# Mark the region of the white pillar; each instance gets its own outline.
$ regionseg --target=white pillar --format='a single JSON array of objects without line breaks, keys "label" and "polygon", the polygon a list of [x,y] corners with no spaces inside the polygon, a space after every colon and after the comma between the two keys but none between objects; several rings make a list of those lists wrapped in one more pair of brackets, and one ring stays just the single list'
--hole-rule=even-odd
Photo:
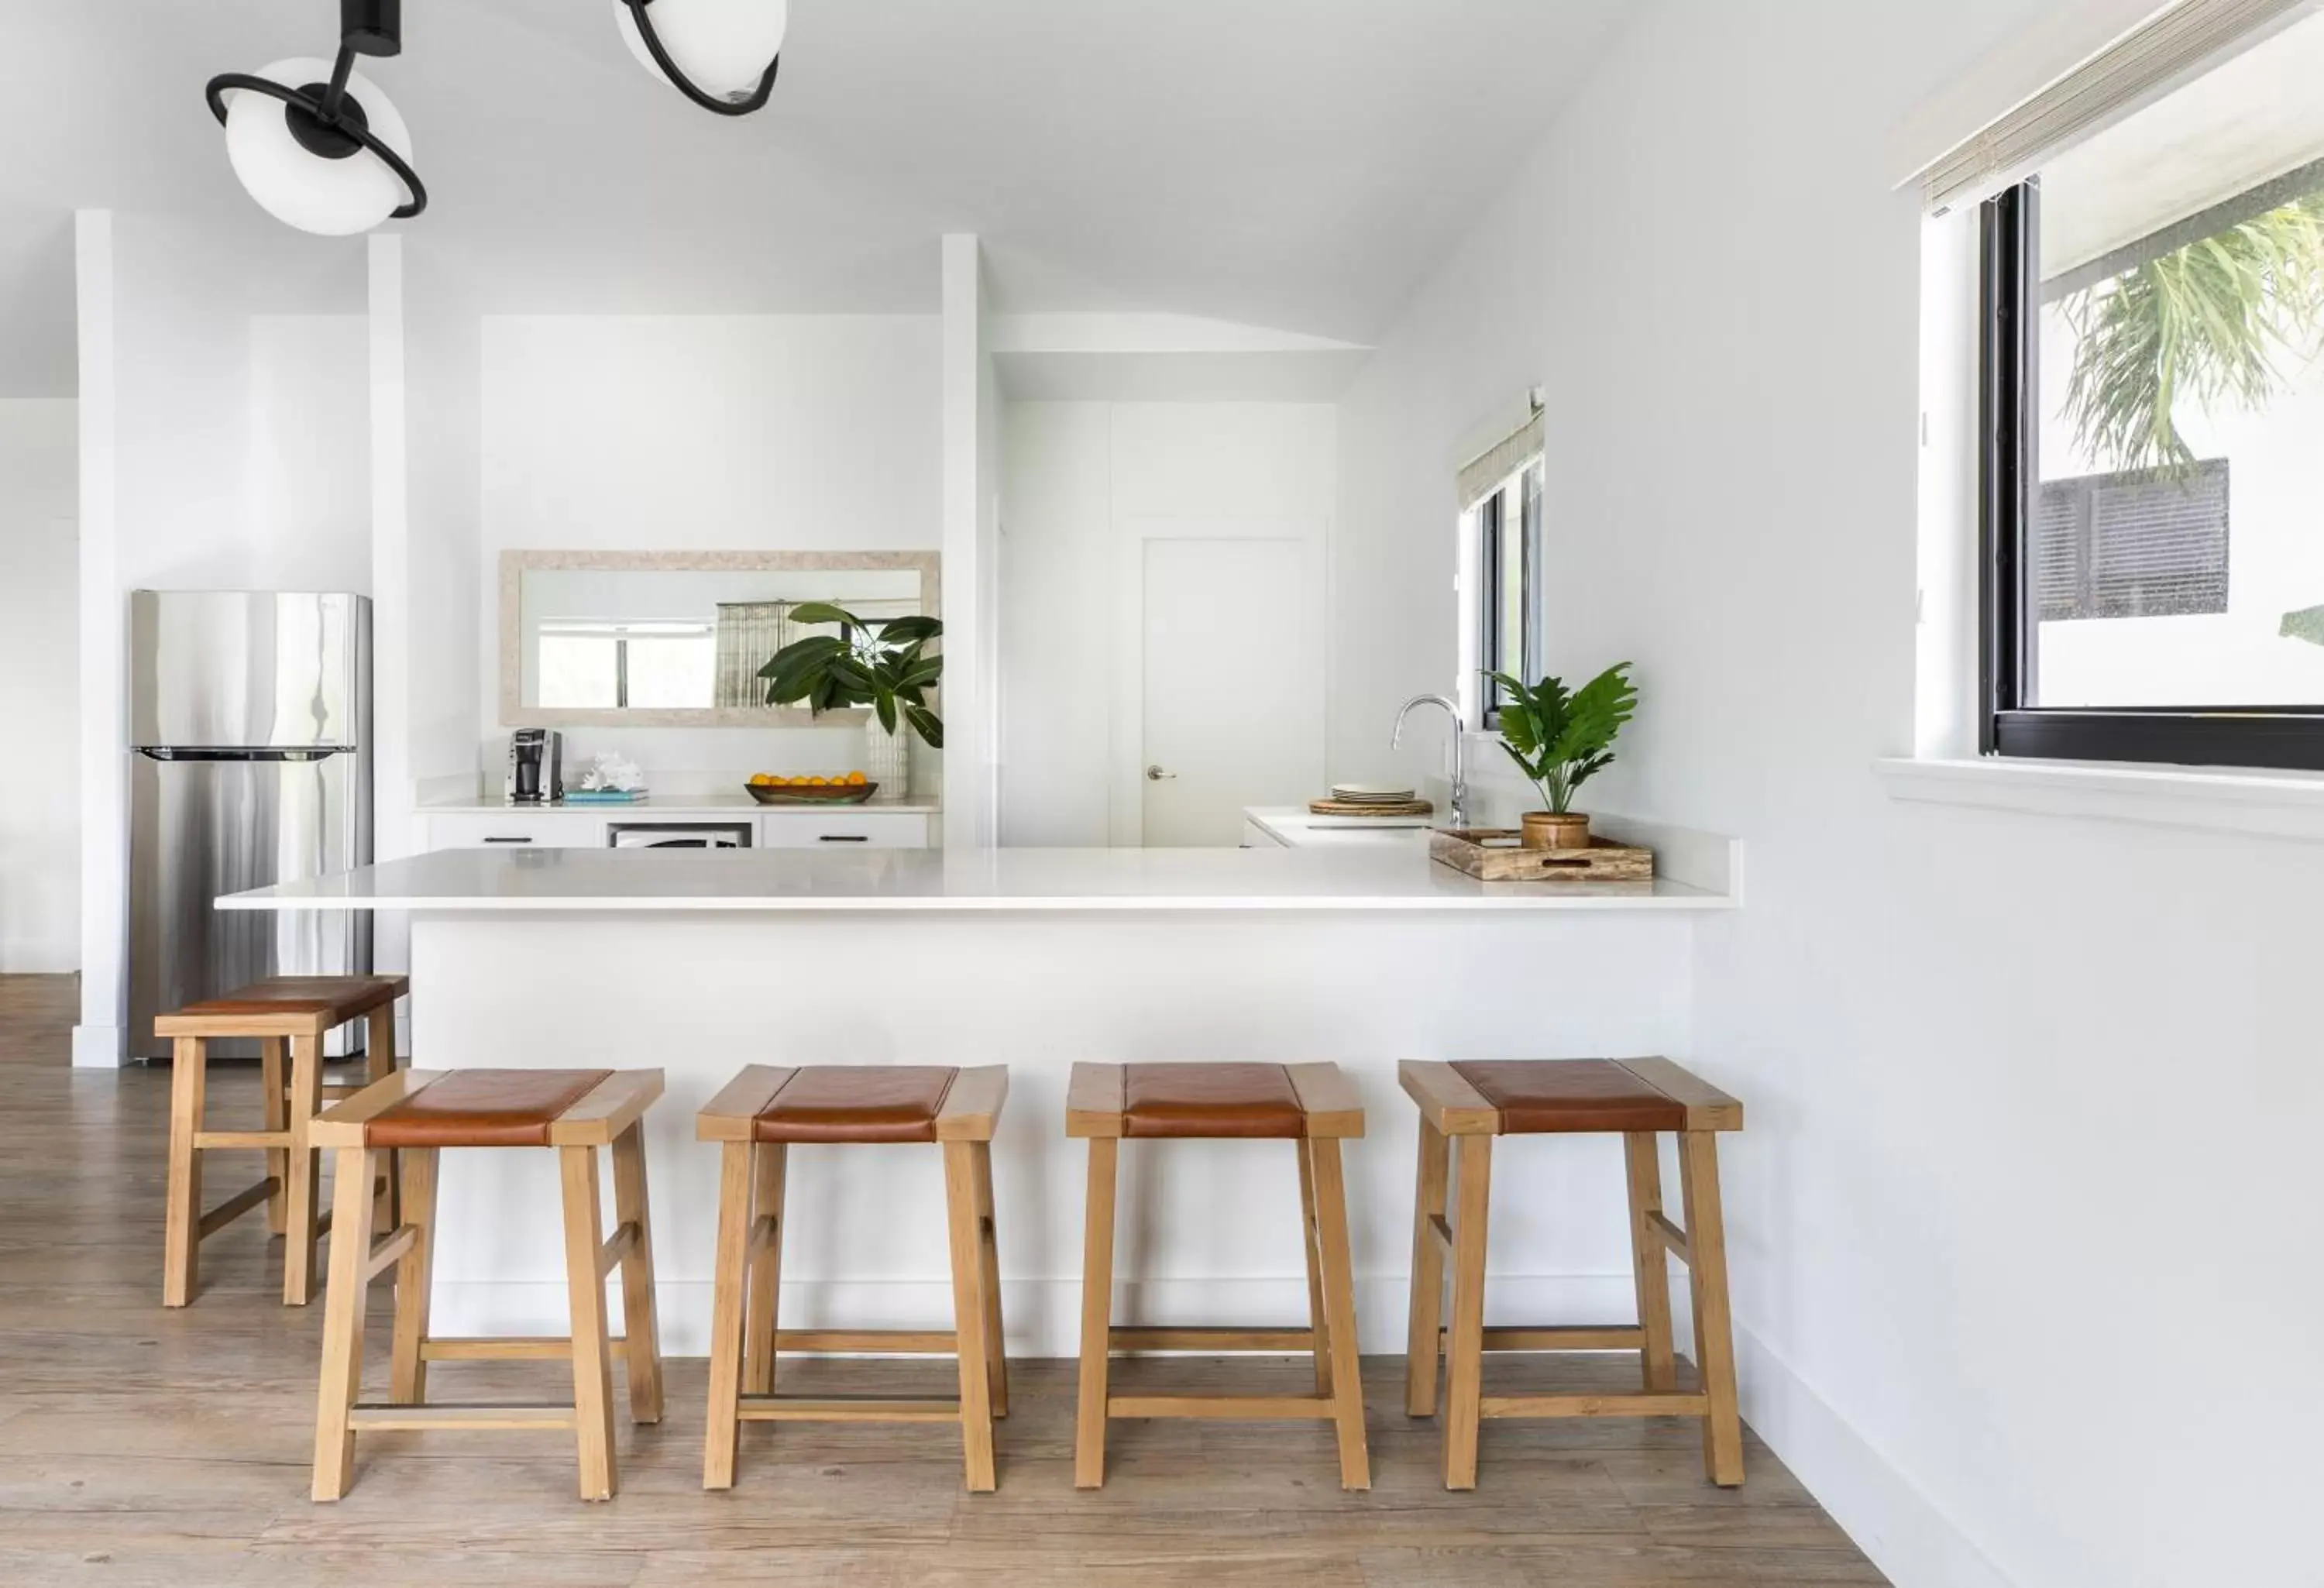
[{"label": "white pillar", "polygon": [[124,1058],[127,871],[125,674],[125,597],[119,586],[115,481],[116,410],[114,229],[110,210],[81,210],[76,214],[76,276],[78,364],[79,614],[81,1007],[71,1041],[75,1066],[115,1068]]}]

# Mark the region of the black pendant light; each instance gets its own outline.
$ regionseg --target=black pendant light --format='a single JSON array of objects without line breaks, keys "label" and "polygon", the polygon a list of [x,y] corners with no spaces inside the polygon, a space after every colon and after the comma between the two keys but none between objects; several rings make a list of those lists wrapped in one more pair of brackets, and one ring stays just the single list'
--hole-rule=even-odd
[{"label": "black pendant light", "polygon": [[401,53],[400,0],[341,0],[341,38],[335,62],[299,57],[273,63],[256,74],[226,73],[212,78],[206,88],[209,108],[226,130],[228,154],[238,179],[259,204],[287,225],[326,235],[367,231],[385,219],[416,217],[427,208],[426,189],[410,164],[410,132],[380,88],[352,69],[355,55],[391,57]]},{"label": "black pendant light", "polygon": [[779,66],[779,51],[787,23],[787,0],[613,0],[617,23],[631,49],[643,65],[703,108],[724,116],[742,116],[761,109],[769,101]]}]

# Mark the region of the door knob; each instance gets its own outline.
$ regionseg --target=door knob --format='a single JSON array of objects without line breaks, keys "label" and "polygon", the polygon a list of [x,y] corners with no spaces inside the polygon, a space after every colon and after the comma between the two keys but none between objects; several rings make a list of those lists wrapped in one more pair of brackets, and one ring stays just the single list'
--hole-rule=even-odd
[{"label": "door knob", "polygon": [[1151,764],[1145,771],[1145,778],[1150,781],[1175,780],[1177,774],[1167,771],[1157,764]]}]

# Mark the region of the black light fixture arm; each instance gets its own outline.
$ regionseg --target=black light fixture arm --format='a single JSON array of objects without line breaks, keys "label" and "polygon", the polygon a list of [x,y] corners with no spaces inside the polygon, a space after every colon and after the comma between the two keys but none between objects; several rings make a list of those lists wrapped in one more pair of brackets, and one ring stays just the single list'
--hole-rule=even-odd
[{"label": "black light fixture arm", "polygon": [[753,113],[768,104],[779,69],[779,53],[771,60],[755,90],[748,97],[738,100],[721,99],[705,92],[686,78],[658,37],[648,11],[652,0],[624,0],[650,55],[668,79],[696,105],[719,115],[737,117]]},{"label": "black light fixture arm", "polygon": [[211,78],[206,88],[207,101],[215,118],[223,125],[228,117],[224,95],[229,91],[255,92],[283,102],[288,129],[303,148],[321,158],[338,161],[367,150],[398,176],[410,198],[392,212],[392,218],[411,218],[425,210],[429,197],[418,174],[398,152],[371,132],[360,101],[347,95],[347,85],[356,54],[389,57],[401,53],[400,0],[341,0],[342,35],[329,81],[293,88],[251,73],[225,73]]}]

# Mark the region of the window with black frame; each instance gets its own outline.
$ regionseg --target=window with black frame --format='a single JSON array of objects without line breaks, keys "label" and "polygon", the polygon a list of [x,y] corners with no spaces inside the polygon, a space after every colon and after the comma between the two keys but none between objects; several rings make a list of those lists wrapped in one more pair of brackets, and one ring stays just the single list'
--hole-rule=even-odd
[{"label": "window with black frame", "polygon": [[[1534,680],[1545,669],[1542,611],[1542,462],[1536,457],[1478,503],[1472,513],[1480,579],[1476,617],[1480,669]],[[1486,679],[1480,697],[1485,727],[1498,729],[1503,688]]]},{"label": "window with black frame", "polygon": [[2007,756],[2324,769],[2324,115],[2314,94],[2276,95],[2260,84],[2311,85],[2324,68],[2324,17],[2294,25],[2071,147],[1984,205],[1981,221],[1982,749]]}]

